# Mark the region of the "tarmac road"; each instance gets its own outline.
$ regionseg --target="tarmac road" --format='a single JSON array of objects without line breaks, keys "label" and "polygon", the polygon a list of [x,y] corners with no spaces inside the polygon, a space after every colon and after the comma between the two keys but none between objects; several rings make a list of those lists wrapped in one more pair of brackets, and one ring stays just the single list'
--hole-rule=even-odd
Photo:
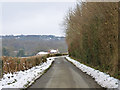
[{"label": "tarmac road", "polygon": [[31,88],[97,88],[97,90],[98,90],[99,87],[100,89],[101,90],[105,90],[99,86],[91,77],[84,73],[79,69],[65,59],[66,58],[61,57],[60,58],[56,58],[55,61],[50,69],[43,75],[37,80],[36,81],[32,86],[30,86],[28,90]]}]

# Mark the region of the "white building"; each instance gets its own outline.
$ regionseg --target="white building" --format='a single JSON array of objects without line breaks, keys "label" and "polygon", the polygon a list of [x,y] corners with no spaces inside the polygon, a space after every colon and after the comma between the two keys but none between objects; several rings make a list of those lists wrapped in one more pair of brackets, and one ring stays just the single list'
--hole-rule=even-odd
[{"label": "white building", "polygon": [[37,55],[45,55],[50,53],[47,52],[41,52],[37,53]]},{"label": "white building", "polygon": [[50,55],[51,54],[55,54],[59,53],[59,50],[57,49],[53,49],[49,50]]}]

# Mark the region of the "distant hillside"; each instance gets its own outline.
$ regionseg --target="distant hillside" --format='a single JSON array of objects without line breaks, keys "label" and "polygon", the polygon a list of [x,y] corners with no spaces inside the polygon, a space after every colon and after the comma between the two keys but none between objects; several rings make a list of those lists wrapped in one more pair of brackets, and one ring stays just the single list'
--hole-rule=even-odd
[{"label": "distant hillside", "polygon": [[52,35],[16,35],[18,36],[11,35],[8,35],[4,36],[0,36],[1,37],[3,38],[1,39],[16,39],[25,40],[26,38],[26,40],[30,39],[34,39],[45,40],[60,40],[66,38],[64,37],[59,37]]},{"label": "distant hillside", "polygon": [[16,56],[16,53],[21,49],[23,49],[25,52],[26,56],[35,55],[37,52],[42,51],[48,51],[50,49],[59,49],[60,52],[67,52],[67,46],[65,41],[65,37],[59,37],[52,35],[21,35],[15,36],[11,35],[7,35],[5,36],[0,36],[1,39],[2,37],[2,47],[7,49],[9,52],[11,57],[12,56]]}]

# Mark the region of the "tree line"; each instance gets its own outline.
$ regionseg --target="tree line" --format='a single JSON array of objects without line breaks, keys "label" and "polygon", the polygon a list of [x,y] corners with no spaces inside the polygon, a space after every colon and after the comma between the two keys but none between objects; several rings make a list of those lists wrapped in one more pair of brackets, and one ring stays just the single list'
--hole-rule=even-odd
[{"label": "tree line", "polygon": [[80,62],[95,68],[99,70],[110,74],[110,75],[120,79],[120,66],[117,64],[119,63],[118,60],[118,3],[116,2],[93,2],[78,2],[75,8],[70,10],[66,17],[64,21],[64,25],[66,34],[66,39],[68,47],[68,51],[70,56],[80,61]]},{"label": "tree line", "polygon": [[[25,57],[26,56],[25,53],[24,49],[19,49],[19,50],[16,55],[16,57]],[[2,56],[10,56],[10,52],[9,49],[8,49],[4,47],[2,49]]]}]

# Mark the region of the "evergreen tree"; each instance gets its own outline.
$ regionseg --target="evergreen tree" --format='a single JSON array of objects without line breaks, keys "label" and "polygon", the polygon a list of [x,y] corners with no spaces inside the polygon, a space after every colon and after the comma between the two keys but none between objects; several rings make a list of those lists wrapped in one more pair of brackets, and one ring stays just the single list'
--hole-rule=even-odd
[{"label": "evergreen tree", "polygon": [[2,48],[2,56],[9,56],[9,50],[6,48]]},{"label": "evergreen tree", "polygon": [[25,55],[25,53],[23,49],[20,49],[17,54],[17,57],[24,57]]}]

